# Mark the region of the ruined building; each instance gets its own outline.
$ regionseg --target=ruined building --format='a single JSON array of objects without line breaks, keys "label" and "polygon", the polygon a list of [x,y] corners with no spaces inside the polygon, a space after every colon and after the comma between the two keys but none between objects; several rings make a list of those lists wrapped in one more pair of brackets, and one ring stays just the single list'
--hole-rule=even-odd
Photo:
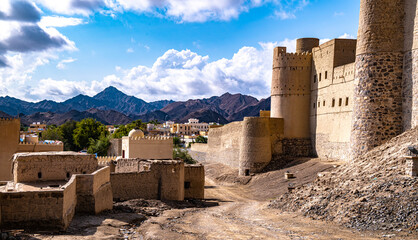
[{"label": "ruined building", "polygon": [[[220,129],[209,131],[209,141],[206,146],[199,144],[192,147],[192,155],[198,159],[206,161],[217,161],[239,169],[241,173],[259,171],[261,166],[258,162],[263,158],[264,165],[272,160],[277,161],[289,156],[314,156],[347,160],[356,157],[381,144],[402,132],[418,125],[418,40],[417,0],[361,0],[358,39],[335,39],[319,45],[319,39],[311,38],[297,39],[296,53],[287,53],[285,47],[274,48],[271,93],[271,118],[261,117],[257,120],[245,118],[243,122],[229,124]],[[283,125],[273,128],[267,123],[263,128],[259,122],[275,120],[271,119],[282,119]],[[261,149],[260,145],[270,149],[271,156],[255,153]],[[250,159],[242,155],[242,153],[254,153]],[[229,153],[220,157],[216,157],[220,151]]]}]

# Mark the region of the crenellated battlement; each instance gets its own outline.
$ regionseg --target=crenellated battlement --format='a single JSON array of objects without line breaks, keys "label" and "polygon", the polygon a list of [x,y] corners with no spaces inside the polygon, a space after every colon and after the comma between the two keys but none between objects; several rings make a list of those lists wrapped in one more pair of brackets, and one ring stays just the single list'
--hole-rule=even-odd
[{"label": "crenellated battlement", "polygon": [[109,162],[114,161],[116,160],[118,156],[98,156],[97,159],[99,163],[100,167],[102,163],[103,166],[108,166],[105,164],[111,163]]},{"label": "crenellated battlement", "polygon": [[21,145],[33,145],[31,146],[38,145],[42,145],[47,146],[45,145],[55,146],[59,146],[64,144],[62,142],[54,143],[41,143],[43,142],[37,143],[30,143],[22,142],[18,144]]},{"label": "crenellated battlement", "polygon": [[142,143],[156,141],[164,141],[162,142],[168,141],[166,142],[172,141],[172,138],[170,137],[152,137],[147,136],[143,137],[128,137],[129,141],[136,143]]},{"label": "crenellated battlement", "polygon": [[20,119],[18,118],[0,118],[0,124],[4,124],[17,123],[20,125]]}]

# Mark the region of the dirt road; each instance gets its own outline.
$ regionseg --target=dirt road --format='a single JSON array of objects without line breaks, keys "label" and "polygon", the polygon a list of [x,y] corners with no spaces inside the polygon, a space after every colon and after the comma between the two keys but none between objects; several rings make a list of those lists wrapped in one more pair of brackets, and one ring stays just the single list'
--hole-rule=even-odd
[{"label": "dirt road", "polygon": [[229,187],[217,185],[211,179],[206,179],[206,198],[219,205],[207,208],[194,209],[172,210],[166,211],[162,216],[149,219],[137,229],[137,233],[134,237],[140,239],[381,239],[385,235],[376,236],[375,233],[361,233],[332,224],[308,219],[296,214],[281,213],[275,210],[265,208],[268,202],[252,200],[245,197],[245,188],[238,186]]}]

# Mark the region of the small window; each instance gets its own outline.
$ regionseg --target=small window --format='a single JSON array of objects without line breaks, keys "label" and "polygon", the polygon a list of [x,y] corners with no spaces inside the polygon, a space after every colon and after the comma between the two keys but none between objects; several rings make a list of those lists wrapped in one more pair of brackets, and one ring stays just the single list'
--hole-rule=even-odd
[{"label": "small window", "polygon": [[317,104],[313,103],[313,107],[315,110],[315,105]]},{"label": "small window", "polygon": [[191,187],[191,182],[184,182],[184,189],[190,189]]},{"label": "small window", "polygon": [[250,174],[250,169],[245,169],[245,176],[249,176]]},{"label": "small window", "polygon": [[332,99],[332,107],[335,107],[335,99]]},{"label": "small window", "polygon": [[348,106],[349,102],[349,97],[346,97],[345,105]]},{"label": "small window", "polygon": [[38,172],[38,179],[41,179],[42,177],[42,172]]},{"label": "small window", "polygon": [[70,173],[68,172],[67,171],[66,176],[67,179],[70,178]]},{"label": "small window", "polygon": [[320,102],[319,101],[317,105],[319,109],[320,106]]},{"label": "small window", "polygon": [[322,74],[320,72],[319,77],[319,81],[323,80],[322,79]]},{"label": "small window", "polygon": [[325,71],[325,79],[327,79],[327,71]]},{"label": "small window", "polygon": [[317,80],[317,75],[315,73],[313,81],[315,84]]},{"label": "small window", "polygon": [[324,99],[323,104],[323,106],[325,106],[325,102],[326,103]]},{"label": "small window", "polygon": [[342,98],[339,98],[339,106],[342,106]]}]

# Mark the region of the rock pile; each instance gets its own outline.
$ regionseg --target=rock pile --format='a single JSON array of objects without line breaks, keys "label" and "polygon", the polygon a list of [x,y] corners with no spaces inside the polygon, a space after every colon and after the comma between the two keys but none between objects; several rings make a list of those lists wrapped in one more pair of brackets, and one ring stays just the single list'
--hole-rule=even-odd
[{"label": "rock pile", "polygon": [[362,230],[403,230],[418,231],[418,178],[405,175],[406,164],[405,157],[408,152],[407,147],[411,145],[418,145],[418,127],[400,135],[380,146],[338,168],[331,172],[320,173],[314,182],[295,189],[292,193],[287,193],[270,203],[269,208],[279,208],[286,211],[300,211],[305,215],[317,219],[336,221],[346,226]]}]

